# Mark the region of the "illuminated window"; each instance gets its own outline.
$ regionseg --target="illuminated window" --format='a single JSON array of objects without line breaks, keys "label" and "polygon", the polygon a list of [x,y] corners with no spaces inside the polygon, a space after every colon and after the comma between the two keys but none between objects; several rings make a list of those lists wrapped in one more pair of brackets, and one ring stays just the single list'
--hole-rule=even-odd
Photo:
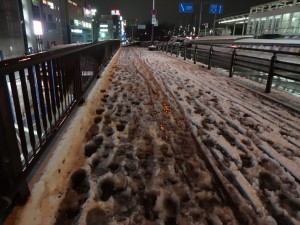
[{"label": "illuminated window", "polygon": [[75,19],[74,20],[74,24],[77,26],[79,26],[79,21]]},{"label": "illuminated window", "polygon": [[54,9],[54,5],[53,2],[51,2],[43,0],[43,3],[49,6],[51,8],[49,9]]},{"label": "illuminated window", "polygon": [[71,29],[71,32],[74,33],[82,33],[82,30],[78,29]]},{"label": "illuminated window", "polygon": [[74,2],[70,0],[68,0],[69,3],[75,6],[77,6],[77,3]]},{"label": "illuminated window", "polygon": [[43,35],[42,23],[39,21],[35,21],[34,19],[33,24],[34,34],[37,35]]}]

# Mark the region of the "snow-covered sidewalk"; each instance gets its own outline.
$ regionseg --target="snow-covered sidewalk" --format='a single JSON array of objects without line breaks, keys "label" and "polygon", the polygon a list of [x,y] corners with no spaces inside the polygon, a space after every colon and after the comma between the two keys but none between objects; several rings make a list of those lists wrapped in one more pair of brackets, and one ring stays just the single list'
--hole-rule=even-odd
[{"label": "snow-covered sidewalk", "polygon": [[300,224],[300,194],[300,116],[252,92],[226,77],[211,74],[198,66],[174,57],[140,48],[122,48],[97,84],[81,110],[86,112],[77,114],[67,134],[62,139],[41,180],[34,187],[31,198],[26,206],[16,212],[15,224],[41,225],[78,224],[86,225],[103,224],[158,224],[162,225],[218,224]]}]

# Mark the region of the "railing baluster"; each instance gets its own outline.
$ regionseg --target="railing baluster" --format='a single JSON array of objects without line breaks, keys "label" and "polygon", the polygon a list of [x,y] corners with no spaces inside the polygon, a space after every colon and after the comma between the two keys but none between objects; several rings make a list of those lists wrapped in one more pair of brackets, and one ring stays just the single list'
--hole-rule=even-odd
[{"label": "railing baluster", "polygon": [[26,139],[24,129],[24,125],[22,116],[20,103],[18,93],[16,82],[15,74],[10,72],[9,77],[11,87],[12,95],[14,104],[15,114],[18,126],[18,131],[21,144],[21,150],[23,154],[26,165],[27,165],[29,161],[28,156],[28,152]]},{"label": "railing baluster", "polygon": [[62,115],[63,112],[63,108],[64,96],[62,82],[62,72],[61,63],[61,59],[57,59],[56,62],[57,78],[57,82],[58,88],[57,92],[58,100],[57,98],[58,105],[58,109],[59,107]]},{"label": "railing baluster", "polygon": [[26,81],[24,70],[19,70],[21,84],[23,97],[25,110],[27,121],[28,128],[30,141],[32,148],[33,152],[35,153],[36,148],[36,144],[34,134],[32,118],[31,110],[30,105],[28,94],[27,86]]},{"label": "railing baluster", "polygon": [[[17,134],[14,125],[13,111],[11,103],[11,97],[8,88],[8,83],[6,79],[6,75],[1,74],[0,81],[0,105],[5,107],[0,107],[0,141],[1,145],[0,158],[0,177],[1,181],[0,190],[0,194],[1,198],[12,199],[15,197],[15,193],[20,190],[18,185],[22,182],[25,191],[27,184],[25,179],[20,180],[20,175],[23,170],[20,151],[18,143]],[[0,213],[9,206],[9,202],[1,201],[0,208]],[[19,194],[21,198],[22,196]]]},{"label": "railing baluster", "polygon": [[65,63],[65,58],[61,58],[59,64],[61,72],[61,86],[63,94],[62,96],[64,104],[64,110],[66,110],[68,106],[67,99],[67,93],[66,76],[66,70],[65,66],[66,62]]},{"label": "railing baluster", "polygon": [[41,140],[42,134],[40,120],[40,116],[38,106],[38,104],[36,92],[36,86],[34,76],[33,69],[34,68],[30,67],[28,69],[28,76],[30,85],[31,95],[33,103],[34,115],[36,126],[38,137],[41,144],[42,140],[42,138]]},{"label": "railing baluster", "polygon": [[[8,88],[8,83],[5,76],[1,74],[0,81],[0,104],[8,107],[0,107],[0,138],[1,148],[0,155],[1,153],[0,162],[2,159],[4,164],[0,163],[1,169],[5,169],[5,174],[11,182],[11,183],[15,183],[15,179],[20,173],[23,169],[18,142],[17,135],[14,125],[13,111],[10,98],[10,94]],[[1,188],[7,183],[1,183]]]},{"label": "railing baluster", "polygon": [[57,120],[57,115],[56,104],[55,93],[54,88],[56,83],[55,80],[55,76],[56,76],[54,68],[53,70],[53,65],[52,61],[47,61],[48,69],[48,74],[47,79],[50,91],[51,103],[52,111],[55,123]]},{"label": "railing baluster", "polygon": [[57,109],[58,115],[59,118],[62,113],[61,110],[60,93],[59,89],[60,85],[59,78],[59,73],[58,64],[56,59],[53,59],[52,61],[53,75],[54,83],[53,88],[54,86],[55,100],[55,105]]},{"label": "railing baluster", "polygon": [[81,99],[82,95],[82,91],[83,87],[82,86],[81,73],[82,73],[80,65],[80,56],[79,54],[75,56],[75,61],[76,63],[74,73],[74,89],[73,91],[76,101],[79,101]]},{"label": "railing baluster", "polygon": [[45,104],[43,91],[41,77],[41,69],[40,64],[36,64],[38,65],[35,65],[35,69],[37,82],[38,90],[38,95],[39,105],[42,117],[44,131],[45,135],[48,131],[47,120]]},{"label": "railing baluster", "polygon": [[[48,77],[50,76],[49,71],[49,66],[50,66],[48,62],[45,62],[43,63],[42,64],[42,77],[44,88],[44,93],[46,101],[47,111],[47,117],[49,122],[50,128],[52,125],[52,118],[53,120],[52,114],[50,98],[49,91],[49,81]],[[46,63],[47,63],[47,67],[46,68]]]}]

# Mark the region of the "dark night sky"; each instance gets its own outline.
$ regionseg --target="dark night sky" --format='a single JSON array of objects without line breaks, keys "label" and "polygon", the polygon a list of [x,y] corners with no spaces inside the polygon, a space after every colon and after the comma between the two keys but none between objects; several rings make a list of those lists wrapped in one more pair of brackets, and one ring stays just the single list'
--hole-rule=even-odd
[{"label": "dark night sky", "polygon": [[[99,14],[106,15],[110,14],[110,9],[119,9],[123,17],[128,20],[138,19],[139,24],[150,23],[151,17],[151,12],[153,0],[88,0],[88,3],[93,7],[98,9]],[[194,11],[198,21],[199,17],[200,5],[200,0],[155,0],[155,3],[157,11],[157,18],[160,24],[165,22],[178,25],[181,23],[182,25],[186,25],[187,21],[192,21],[192,14],[183,14],[178,12],[178,4],[181,2],[196,2],[194,5],[195,8]],[[223,16],[234,14],[242,12],[249,11],[250,7],[253,6],[269,2],[272,2],[269,0],[219,0],[210,2],[216,3],[220,3],[224,4],[224,12]],[[211,23],[214,16],[209,14],[208,13],[209,4],[203,4],[202,15],[202,23],[208,22]]]}]

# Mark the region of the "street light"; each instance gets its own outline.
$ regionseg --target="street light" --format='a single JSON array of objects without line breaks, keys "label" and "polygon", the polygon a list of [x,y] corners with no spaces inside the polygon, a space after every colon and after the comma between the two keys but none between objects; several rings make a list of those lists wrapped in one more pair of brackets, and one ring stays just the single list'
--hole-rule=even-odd
[{"label": "street light", "polygon": [[201,22],[202,18],[202,0],[200,3],[200,7],[199,20],[198,34],[198,36],[200,36],[201,24],[202,20]]},{"label": "street light", "polygon": [[41,52],[43,50],[42,43],[42,38],[41,38],[43,34],[42,24],[41,21],[34,20],[33,23],[34,33],[36,37],[37,47],[37,52]]}]

